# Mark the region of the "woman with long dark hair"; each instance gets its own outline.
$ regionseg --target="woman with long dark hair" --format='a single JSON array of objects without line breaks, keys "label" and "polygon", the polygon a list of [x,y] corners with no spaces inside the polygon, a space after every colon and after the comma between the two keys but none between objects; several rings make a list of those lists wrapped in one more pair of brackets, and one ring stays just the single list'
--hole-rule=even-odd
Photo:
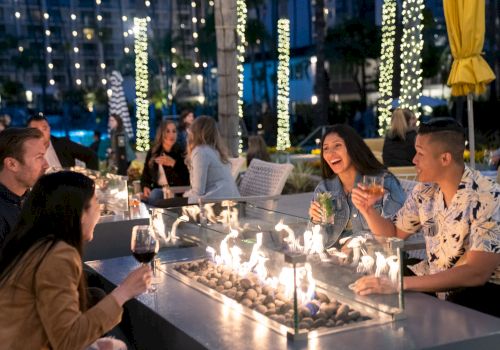
[{"label": "woman with long dark hair", "polygon": [[144,198],[151,203],[163,198],[162,186],[185,186],[189,185],[189,174],[182,151],[176,143],[177,139],[177,129],[175,123],[170,120],[164,120],[159,125],[154,142],[146,157],[144,168],[141,178],[141,185],[143,190]]},{"label": "woman with long dark hair", "polygon": [[94,189],[94,182],[89,178],[81,174],[72,172],[60,172],[42,176],[34,186],[22,210],[19,222],[6,241],[0,258],[0,347],[8,349],[83,349],[120,322],[124,302],[145,291],[151,279],[150,267],[141,267],[135,270],[115,289],[95,305],[89,308],[87,301],[87,291],[85,278],[82,272],[82,249],[84,242],[92,239],[94,228],[99,218],[99,208]]},{"label": "woman with long dark hair", "polygon": [[322,221],[322,209],[317,199],[319,193],[330,192],[334,214],[333,230],[328,233],[328,239],[324,246],[329,247],[337,243],[340,238],[349,236],[369,229],[365,220],[353,204],[351,198],[351,191],[361,182],[363,175],[376,176],[383,176],[385,196],[375,206],[386,216],[393,216],[404,202],[405,198],[404,192],[398,180],[378,161],[360,136],[349,125],[337,124],[328,129],[322,138],[321,160],[322,180],[315,189],[315,195],[309,210],[309,215],[313,221]]},{"label": "woman with long dark hair", "polygon": [[231,166],[218,129],[217,124],[213,118],[206,116],[200,116],[194,122],[189,130],[188,137],[188,163],[190,171],[190,176],[191,190],[183,195],[188,198],[189,203],[196,203],[200,198],[205,199],[214,199],[239,197],[240,195],[233,178],[231,174]]}]

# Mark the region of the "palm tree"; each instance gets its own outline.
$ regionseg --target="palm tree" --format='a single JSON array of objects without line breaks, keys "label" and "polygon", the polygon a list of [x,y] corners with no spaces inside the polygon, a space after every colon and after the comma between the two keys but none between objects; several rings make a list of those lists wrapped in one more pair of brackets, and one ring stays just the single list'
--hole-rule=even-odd
[{"label": "palm tree", "polygon": [[221,134],[226,143],[229,153],[233,156],[237,156],[239,140],[238,132],[239,128],[237,84],[238,84],[236,50],[236,0],[215,0],[215,16],[217,47],[218,79],[219,89],[218,102],[218,114]]}]

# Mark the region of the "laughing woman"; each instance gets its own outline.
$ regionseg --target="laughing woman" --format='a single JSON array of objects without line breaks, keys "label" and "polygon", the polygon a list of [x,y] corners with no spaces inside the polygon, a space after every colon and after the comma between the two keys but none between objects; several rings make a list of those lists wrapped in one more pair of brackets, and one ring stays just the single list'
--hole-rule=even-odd
[{"label": "laughing woman", "polygon": [[351,198],[351,190],[361,182],[363,175],[380,176],[384,177],[384,197],[375,205],[385,217],[392,217],[402,205],[405,199],[405,194],[399,182],[375,157],[363,140],[352,127],[342,124],[337,124],[328,129],[322,138],[321,163],[323,180],[316,187],[313,200],[309,209],[309,214],[312,220],[317,222],[321,221],[322,215],[321,206],[317,200],[318,194],[327,192],[331,194],[334,218],[333,229],[328,232],[328,237],[325,243],[326,248],[334,246],[338,247],[338,240],[369,229],[365,220],[353,204]]}]

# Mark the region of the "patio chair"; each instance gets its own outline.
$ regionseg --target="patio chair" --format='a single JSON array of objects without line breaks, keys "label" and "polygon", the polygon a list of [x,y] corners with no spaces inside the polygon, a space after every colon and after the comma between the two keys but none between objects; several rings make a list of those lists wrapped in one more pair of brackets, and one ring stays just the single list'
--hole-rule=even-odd
[{"label": "patio chair", "polygon": [[231,163],[231,173],[234,180],[235,180],[239,177],[238,176],[246,161],[247,160],[243,157],[239,157],[235,158],[229,158],[229,159]]},{"label": "patio chair", "polygon": [[278,200],[286,182],[288,177],[293,169],[293,165],[289,163],[283,164],[268,162],[257,159],[253,159],[246,171],[242,176],[238,187],[241,197],[235,198],[222,198],[201,200],[202,203],[206,203],[223,200],[243,201],[256,203],[267,209],[275,209]]},{"label": "patio chair", "polygon": [[413,166],[401,166],[397,167],[388,167],[388,170],[395,175],[398,179],[403,180],[401,179],[408,180],[416,180],[417,176],[416,168]]},{"label": "patio chair", "polygon": [[378,152],[382,153],[384,143],[385,139],[383,138],[366,138],[368,139],[363,139],[364,141],[367,145],[372,151],[373,152]]}]

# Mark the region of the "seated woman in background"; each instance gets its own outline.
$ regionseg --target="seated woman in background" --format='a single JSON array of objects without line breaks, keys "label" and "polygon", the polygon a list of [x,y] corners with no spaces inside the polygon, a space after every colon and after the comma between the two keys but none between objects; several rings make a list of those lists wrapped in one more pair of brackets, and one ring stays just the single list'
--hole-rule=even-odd
[{"label": "seated woman in background", "polygon": [[169,119],[161,122],[157,130],[154,142],[150,150],[147,154],[141,179],[141,186],[143,191],[144,199],[151,203],[163,198],[163,194],[162,187],[167,185],[170,186],[189,186],[189,172],[185,163],[184,157],[180,148],[176,143],[177,139],[177,129],[175,123]]},{"label": "seated woman in background", "polygon": [[111,171],[116,172],[117,175],[127,176],[127,170],[132,160],[136,158],[135,153],[130,145],[129,139],[124,127],[123,121],[120,116],[114,114],[109,116],[108,125],[110,131],[108,139],[101,140],[99,144],[99,150],[98,155],[100,160],[106,160]]},{"label": "seated woman in background", "polygon": [[188,162],[190,173],[191,190],[185,193],[183,197],[187,197],[189,203],[197,203],[198,199],[209,199],[232,198],[240,196],[234,180],[231,174],[231,165],[221,139],[217,124],[213,118],[206,116],[200,116],[194,121],[189,130],[188,137]]},{"label": "seated woman in background", "polygon": [[185,153],[187,148],[188,130],[194,121],[195,117],[193,112],[190,110],[185,110],[181,112],[178,129],[178,137],[177,142],[180,147],[182,153]]},{"label": "seated woman in background", "polygon": [[316,222],[321,222],[322,214],[322,209],[317,199],[319,193],[328,192],[332,195],[334,220],[332,229],[328,234],[328,238],[325,244],[326,249],[333,246],[339,247],[338,240],[369,229],[368,224],[353,204],[351,197],[351,192],[362,180],[363,175],[382,176],[384,180],[384,197],[375,205],[386,218],[394,215],[403,204],[405,199],[405,194],[397,178],[393,175],[378,161],[360,136],[349,125],[338,124],[329,128],[322,138],[321,165],[323,179],[316,187],[309,211],[310,218]]},{"label": "seated woman in background", "polygon": [[[122,313],[122,305],[128,300],[146,291],[151,279],[151,269],[147,266],[143,266],[131,272],[122,283],[95,305],[89,308],[85,277],[82,273],[82,251],[84,242],[92,240],[94,228],[99,218],[100,214],[93,181],[82,174],[65,171],[42,176],[34,186],[22,210],[19,222],[6,241],[0,260],[0,343],[3,349],[82,349],[89,346],[105,333],[120,322]],[[105,344],[99,341],[91,346],[101,349],[113,349],[111,340]]]},{"label": "seated woman in background", "polygon": [[259,159],[265,161],[270,162],[270,158],[265,141],[260,135],[253,135],[248,137],[248,147],[246,159],[247,161],[247,166],[249,166],[253,158]]},{"label": "seated woman in background", "polygon": [[384,142],[382,158],[385,166],[413,166],[412,160],[415,155],[416,123],[417,120],[414,114],[410,110],[397,108],[393,112],[391,120],[391,125]]}]

